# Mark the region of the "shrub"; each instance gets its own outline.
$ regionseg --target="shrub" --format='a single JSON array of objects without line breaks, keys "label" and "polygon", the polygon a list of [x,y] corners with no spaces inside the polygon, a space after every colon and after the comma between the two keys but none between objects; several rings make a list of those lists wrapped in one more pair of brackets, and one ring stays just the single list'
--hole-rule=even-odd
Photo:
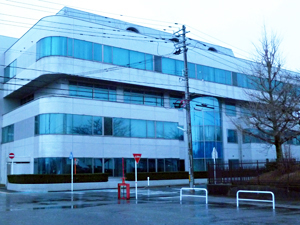
[{"label": "shrub", "polygon": [[[144,172],[139,172],[137,175],[137,179],[141,181],[142,180],[147,180],[147,177],[150,177],[151,180],[163,180],[182,179],[189,179],[189,175],[188,172],[148,172],[150,173]],[[207,171],[202,171],[200,172],[194,172],[194,177],[197,178],[208,178],[208,174]],[[135,173],[126,173],[125,177],[126,177],[128,181],[134,181],[135,179]]]},{"label": "shrub", "polygon": [[[36,184],[55,183],[70,183],[71,181],[71,175],[69,174],[56,175],[50,174],[22,174],[20,175],[8,175],[8,179],[9,183],[26,184]],[[73,176],[73,181],[74,183],[95,182],[107,182],[108,180],[108,174],[100,173],[97,173],[93,174],[77,174]]]}]

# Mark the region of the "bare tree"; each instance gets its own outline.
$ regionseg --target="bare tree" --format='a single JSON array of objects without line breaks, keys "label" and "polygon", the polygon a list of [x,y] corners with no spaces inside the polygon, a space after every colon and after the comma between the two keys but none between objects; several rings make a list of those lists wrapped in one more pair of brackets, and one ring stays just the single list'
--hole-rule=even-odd
[{"label": "bare tree", "polygon": [[254,137],[266,143],[274,145],[276,149],[277,160],[283,159],[282,148],[282,144],[300,135],[299,126],[299,117],[298,119],[300,97],[299,81],[299,74],[293,73],[282,68],[282,62],[281,55],[279,51],[280,42],[277,36],[273,34],[269,37],[265,29],[262,39],[260,42],[260,46],[256,47],[257,57],[250,66],[250,72],[248,72],[250,79],[256,90],[247,90],[246,92],[249,101],[242,104],[245,110],[238,119],[234,121],[235,125],[247,135]]}]

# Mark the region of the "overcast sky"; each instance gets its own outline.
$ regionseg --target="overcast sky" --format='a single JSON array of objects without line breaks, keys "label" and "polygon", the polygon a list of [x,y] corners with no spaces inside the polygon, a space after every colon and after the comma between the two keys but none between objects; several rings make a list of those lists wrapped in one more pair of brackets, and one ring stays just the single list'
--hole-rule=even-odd
[{"label": "overcast sky", "polygon": [[[261,36],[264,24],[268,31],[276,33],[282,40],[280,49],[285,59],[285,68],[300,72],[300,58],[298,54],[300,51],[300,0],[181,0],[78,0],[0,0],[0,35],[15,37],[20,37],[34,24],[40,19],[45,16],[56,14],[64,6],[68,6],[106,16],[160,29],[168,29],[169,32],[176,31],[180,28],[182,24],[186,25],[189,37],[202,41],[219,45],[233,49],[235,55],[242,58],[251,59],[251,56],[254,52],[253,44],[257,44]],[[173,24],[178,22],[180,25]]]}]

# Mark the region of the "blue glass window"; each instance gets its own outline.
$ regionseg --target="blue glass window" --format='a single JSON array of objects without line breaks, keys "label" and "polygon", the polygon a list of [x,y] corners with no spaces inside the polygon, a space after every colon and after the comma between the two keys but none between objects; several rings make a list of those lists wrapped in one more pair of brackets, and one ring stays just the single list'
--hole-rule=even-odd
[{"label": "blue glass window", "polygon": [[155,125],[154,121],[147,121],[147,138],[155,138]]},{"label": "blue glass window", "polygon": [[[35,134],[45,135],[46,134],[65,134],[88,135],[112,135],[118,137],[161,138],[183,140],[183,133],[178,130],[178,123],[172,122],[158,122],[145,120],[141,120],[121,118],[113,118],[105,117],[102,121],[102,117],[85,115],[65,114],[42,114],[35,117]],[[13,125],[2,129],[2,138],[3,142],[13,141]]]},{"label": "blue glass window", "polygon": [[102,117],[93,117],[93,134],[96,135],[102,135]]},{"label": "blue glass window", "polygon": [[154,56],[154,70],[157,72],[162,72],[162,57],[160,56]]},{"label": "blue glass window", "polygon": [[102,62],[102,46],[103,45],[94,43],[93,46],[94,47],[93,50],[93,60],[95,61]]},{"label": "blue glass window", "polygon": [[234,86],[238,86],[238,80],[237,82],[238,77],[237,79],[237,73],[233,72],[232,73],[232,85]]},{"label": "blue glass window", "polygon": [[213,126],[204,126],[204,133],[205,141],[214,141],[215,139],[215,127]]},{"label": "blue glass window", "polygon": [[129,50],[124,49],[120,48],[113,47],[113,64],[117,65],[124,66],[128,67],[130,65],[129,56]]},{"label": "blue glass window", "polygon": [[229,129],[227,131],[227,142],[230,143],[238,143],[237,130]]},{"label": "blue glass window", "polygon": [[247,76],[244,74],[237,73],[237,86],[244,88],[248,88]]},{"label": "blue glass window", "polygon": [[196,69],[195,71],[196,65],[193,63],[188,63],[188,74],[189,78],[196,78]]},{"label": "blue glass window", "polygon": [[225,104],[225,112],[227,116],[236,116],[236,108],[235,104]]},{"label": "blue glass window", "polygon": [[[266,136],[268,135],[264,133],[259,131],[260,130],[256,129],[252,128],[254,129],[248,129],[244,130],[243,135],[243,143],[264,143],[264,141],[260,139],[250,135],[245,132],[247,131],[251,133],[254,134],[261,136],[265,137],[263,138],[269,138]],[[271,136],[270,138],[272,138]]]},{"label": "blue glass window", "polygon": [[37,59],[39,59],[46,56],[50,56],[51,54],[51,43],[52,37],[47,37],[42,39],[41,39],[38,44],[37,47]]},{"label": "blue glass window", "polygon": [[94,98],[96,99],[105,100],[103,101],[108,101],[109,99],[109,89],[106,88],[96,87],[94,89]]},{"label": "blue glass window", "polygon": [[66,113],[65,118],[66,134],[73,134],[73,115],[71,114],[67,114]]},{"label": "blue glass window", "polygon": [[113,47],[104,45],[103,47],[104,53],[103,52],[104,58],[103,62],[104,61],[106,63],[112,63],[112,48]]},{"label": "blue glass window", "polygon": [[203,66],[201,65],[196,65],[197,72],[196,76],[197,74],[196,78],[200,80],[204,80],[204,75],[202,71],[203,70]]},{"label": "blue glass window", "polygon": [[147,136],[147,125],[146,127],[147,123],[146,120],[138,120],[132,119],[131,122],[131,137],[137,137],[146,138]]},{"label": "blue glass window", "polygon": [[248,88],[256,90],[260,88],[260,78],[258,77],[246,75],[247,82],[248,86]]},{"label": "blue glass window", "polygon": [[183,73],[184,67],[184,63],[183,61],[175,60],[175,65],[176,65],[175,69],[176,69],[175,75],[180,76],[184,76],[184,71]]},{"label": "blue glass window", "polygon": [[73,115],[72,133],[73,134],[88,135],[92,135],[92,116],[80,115]]},{"label": "blue glass window", "polygon": [[130,119],[118,118],[113,118],[113,134],[114,136],[123,137],[130,137]]},{"label": "blue glass window", "polygon": [[17,60],[15,60],[11,63],[6,67],[5,66],[4,73],[4,82],[6,82],[12,78],[16,76],[17,72]]},{"label": "blue glass window", "polygon": [[165,170],[165,162],[164,161],[166,160],[162,159],[157,159],[157,172],[164,172]]},{"label": "blue glass window", "polygon": [[157,93],[146,92],[144,98],[144,102],[145,100],[144,104],[146,105],[161,106],[162,106],[162,96],[160,95],[155,94]]},{"label": "blue glass window", "polygon": [[204,140],[203,131],[203,126],[193,126],[192,134],[192,138],[193,142],[202,141]]},{"label": "blue glass window", "polygon": [[202,78],[203,79],[207,81],[215,82],[215,69],[210,67],[204,66],[202,66],[202,72],[201,70]]},{"label": "blue glass window", "polygon": [[[171,96],[170,96],[169,100],[170,106],[168,107],[173,108],[175,108],[174,103],[177,102],[177,103],[184,98],[177,96],[179,97]],[[181,107],[180,109],[182,109]]]},{"label": "blue glass window", "polygon": [[91,42],[84,41],[82,40],[74,39],[74,57],[76,58],[88,60],[92,60],[93,58],[93,54],[92,56],[93,50],[93,43]]},{"label": "blue glass window", "polygon": [[73,57],[74,56],[73,49],[73,45],[74,39],[70,38],[68,38],[67,43],[68,47],[67,45],[67,56]]},{"label": "blue glass window", "polygon": [[212,110],[208,110],[210,111],[203,111],[204,123],[204,125],[215,125],[215,119],[216,113]]},{"label": "blue glass window", "polygon": [[174,159],[170,158],[171,159],[165,159],[165,170],[166,172],[170,172],[179,171],[179,161],[178,159]]},{"label": "blue glass window", "polygon": [[220,69],[215,69],[215,82],[223,84],[227,84],[230,85],[232,84],[231,73],[231,72]]},{"label": "blue glass window", "polygon": [[163,129],[164,127],[163,126],[163,122],[158,122],[157,120],[156,125],[156,138],[163,138],[164,137],[164,133]]},{"label": "blue glass window", "polygon": [[62,134],[65,132],[64,129],[64,114],[42,114],[35,118],[36,120],[36,125],[35,130],[36,134]]},{"label": "blue glass window", "polygon": [[300,145],[300,136],[297,136],[297,137],[293,139],[293,144],[296,145]]},{"label": "blue glass window", "polygon": [[128,103],[137,104],[144,104],[144,101],[143,92],[127,90],[124,90],[124,102]]},{"label": "blue glass window", "polygon": [[4,143],[13,142],[14,140],[14,126],[13,124],[2,128],[2,143]]},{"label": "blue glass window", "polygon": [[153,71],[153,55],[145,54],[146,60],[146,70],[148,70]]},{"label": "blue glass window", "polygon": [[81,97],[98,99],[106,101],[116,101],[116,89],[115,87],[107,86],[101,86],[97,85],[93,86],[92,84],[80,83],[74,82],[70,82],[69,87],[69,92],[70,96],[76,96]]},{"label": "blue glass window", "polygon": [[105,136],[110,135],[114,134],[113,133],[113,131],[112,118],[108,117],[104,117],[104,134]]},{"label": "blue glass window", "polygon": [[109,90],[109,101],[117,101],[117,93],[116,88],[112,87],[110,87]]},{"label": "blue glass window", "polygon": [[[182,72],[184,68],[184,63],[180,60],[176,60],[159,56],[156,56],[140,52],[133,51],[125,49],[108,46],[76,39],[54,36],[44,38],[38,41],[36,45],[36,54],[37,60],[43,57],[52,55],[67,56],[88,60],[92,60],[100,62],[111,63],[118,65],[140,69],[145,69],[151,71],[162,72],[168,74],[182,76]],[[196,64],[192,63],[188,63],[188,73],[190,78],[202,79],[208,81],[258,90],[263,90],[261,84],[260,79],[256,77],[224,70]],[[4,74],[4,80],[7,81],[16,74],[16,69],[14,70],[6,66]]]},{"label": "blue glass window", "polygon": [[133,90],[125,89],[124,92],[124,102],[129,103],[136,104],[140,104],[158,106],[163,106],[163,96],[157,93],[147,92]]},{"label": "blue glass window", "polygon": [[[211,97],[199,97],[192,100],[191,103],[191,118],[192,132],[193,148],[193,152],[194,158],[205,159],[203,162],[207,162],[211,157],[211,152],[214,147],[217,149],[220,158],[222,158],[222,137],[221,120],[221,116],[218,99]],[[201,107],[199,103],[205,104],[207,107]],[[203,163],[203,170],[205,170],[206,163]]]},{"label": "blue glass window", "polygon": [[65,37],[52,37],[51,50],[51,55],[63,56],[67,56],[67,38]]},{"label": "blue glass window", "polygon": [[69,86],[69,92],[70,96],[75,96],[87,98],[93,98],[93,87],[92,85],[77,83],[71,83]]},{"label": "blue glass window", "polygon": [[173,122],[164,122],[164,138],[169,139],[178,139],[179,129],[177,128],[178,124]]},{"label": "blue glass window", "polygon": [[176,75],[176,61],[173,59],[162,57],[162,73],[170,74],[172,75]]},{"label": "blue glass window", "polygon": [[140,69],[146,69],[145,62],[145,54],[140,52],[133,51],[129,51],[130,57],[130,67]]}]

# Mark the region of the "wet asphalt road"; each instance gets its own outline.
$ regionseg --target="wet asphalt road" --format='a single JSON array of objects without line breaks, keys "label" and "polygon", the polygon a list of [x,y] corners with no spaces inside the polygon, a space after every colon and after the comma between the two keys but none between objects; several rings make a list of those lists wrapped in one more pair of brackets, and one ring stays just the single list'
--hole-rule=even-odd
[{"label": "wet asphalt road", "polygon": [[288,203],[290,202],[276,203],[276,210],[272,210],[271,203],[241,203],[237,210],[235,198],[217,197],[209,196],[208,205],[205,204],[205,198],[184,197],[181,204],[179,200],[179,194],[180,188],[176,187],[167,187],[163,188],[138,189],[138,201],[135,200],[135,190],[131,188],[131,196],[130,200],[117,200],[117,190],[81,191],[77,191],[73,193],[68,192],[42,193],[16,193],[0,192],[0,225],[32,225],[39,224],[43,225],[98,224],[209,224],[236,224],[240,225],[247,224],[299,224],[300,218],[300,202]]}]

